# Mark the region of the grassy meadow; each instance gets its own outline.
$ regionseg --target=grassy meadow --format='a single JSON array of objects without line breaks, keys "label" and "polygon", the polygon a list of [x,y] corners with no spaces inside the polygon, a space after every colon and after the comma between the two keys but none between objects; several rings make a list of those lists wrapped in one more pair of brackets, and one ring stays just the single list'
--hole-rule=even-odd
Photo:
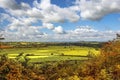
[{"label": "grassy meadow", "polygon": [[46,46],[48,47],[33,48],[15,48],[5,49],[1,49],[0,54],[8,54],[9,59],[10,58],[14,58],[20,54],[20,53],[24,53],[24,55],[29,55],[26,57],[30,59],[30,62],[37,62],[52,61],[59,61],[64,60],[62,61],[67,60],[84,60],[88,59],[88,54],[90,54],[90,53],[95,55],[99,54],[99,50],[97,50],[94,48],[88,47],[72,46]]}]

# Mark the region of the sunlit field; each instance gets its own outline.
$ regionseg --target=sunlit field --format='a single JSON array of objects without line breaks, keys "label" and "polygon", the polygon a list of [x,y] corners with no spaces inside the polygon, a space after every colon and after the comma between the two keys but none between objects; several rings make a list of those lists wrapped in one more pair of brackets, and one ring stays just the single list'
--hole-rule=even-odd
[{"label": "sunlit field", "polygon": [[88,47],[72,46],[47,46],[49,47],[35,48],[17,48],[5,49],[1,49],[0,54],[8,54],[8,57],[11,58],[16,58],[16,55],[17,57],[20,53],[24,53],[24,55],[29,55],[26,57],[30,58],[30,61],[33,62],[39,62],[50,61],[54,61],[69,60],[83,60],[88,59],[87,56],[88,54],[92,54],[96,55],[99,54],[99,50],[97,50],[93,48]]}]

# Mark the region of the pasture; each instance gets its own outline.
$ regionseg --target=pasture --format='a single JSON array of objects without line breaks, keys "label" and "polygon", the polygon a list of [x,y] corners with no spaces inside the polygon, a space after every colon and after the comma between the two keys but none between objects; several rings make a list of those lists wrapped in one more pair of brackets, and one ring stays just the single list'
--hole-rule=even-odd
[{"label": "pasture", "polygon": [[0,55],[4,54],[8,54],[9,59],[10,58],[14,58],[20,54],[20,53],[24,53],[24,55],[29,55],[27,56],[30,60],[30,62],[37,62],[52,61],[57,61],[72,60],[84,60],[88,59],[87,55],[89,54],[93,54],[95,55],[99,54],[99,51],[93,48],[89,47],[72,46],[71,46],[46,46],[48,47],[34,48],[18,48],[2,49],[0,51]]}]

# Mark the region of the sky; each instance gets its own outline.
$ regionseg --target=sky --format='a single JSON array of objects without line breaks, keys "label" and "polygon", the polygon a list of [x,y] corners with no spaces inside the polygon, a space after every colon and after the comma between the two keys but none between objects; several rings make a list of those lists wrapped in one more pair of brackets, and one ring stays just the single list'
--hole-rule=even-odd
[{"label": "sky", "polygon": [[116,33],[120,33],[120,9],[119,4],[120,6],[120,0],[0,0],[0,30],[0,34],[5,34],[1,36],[6,38],[5,39],[4,41],[32,41],[49,42],[53,42],[60,41],[58,42],[77,41],[105,41],[112,40],[116,37]]}]

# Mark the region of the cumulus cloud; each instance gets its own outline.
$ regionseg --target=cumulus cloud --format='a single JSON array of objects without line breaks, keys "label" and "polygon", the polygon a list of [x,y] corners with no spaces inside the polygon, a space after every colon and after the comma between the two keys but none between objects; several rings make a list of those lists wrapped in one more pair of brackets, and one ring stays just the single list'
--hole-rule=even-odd
[{"label": "cumulus cloud", "polygon": [[12,40],[13,42],[13,39],[17,41],[24,40],[32,41],[31,40],[32,38],[32,40],[37,38],[39,36],[43,36],[44,34],[44,33],[39,31],[40,27],[39,29],[39,26],[29,26],[29,29],[28,26],[23,26],[25,27],[21,26],[20,26],[16,28],[13,27],[13,29],[11,26],[9,27],[5,30],[5,38],[9,40]]},{"label": "cumulus cloud", "polygon": [[119,13],[120,11],[120,6],[119,8],[120,2],[120,0],[77,0],[76,3],[79,7],[80,12],[80,16],[84,19],[97,20],[101,19],[103,17],[108,14],[113,13]]},{"label": "cumulus cloud", "polygon": [[21,4],[19,4],[14,0],[0,0],[0,7],[11,10],[20,10],[18,9],[26,10],[30,8],[30,6],[28,4],[21,2]]},{"label": "cumulus cloud", "polygon": [[[33,6],[32,8],[29,4],[22,2],[18,4],[15,0],[10,0],[12,1],[6,0],[0,0],[0,7],[4,9],[6,11],[6,15],[5,13],[0,16],[2,16],[1,21],[5,20],[9,20],[10,24],[7,25],[7,30],[8,28],[7,32],[8,34],[12,34],[12,33],[17,35],[19,36],[21,35],[23,37],[24,36],[28,37],[27,33],[31,34],[29,29],[32,29],[28,26],[32,26],[32,23],[35,23],[42,22],[42,25],[40,25],[40,29],[42,26],[42,28],[46,28],[52,30],[54,33],[61,34],[65,33],[64,29],[60,26],[53,26],[55,25],[51,23],[54,22],[63,22],[67,20],[73,22],[77,21],[79,19],[79,15],[77,14],[73,8],[60,8],[59,6],[51,4],[50,0],[41,0],[39,3],[38,0],[33,1]],[[28,30],[28,32],[25,31]],[[20,34],[21,32],[22,34]],[[47,6],[44,6],[45,5]]]},{"label": "cumulus cloud", "polygon": [[16,17],[25,17],[23,16],[33,17],[38,19],[44,22],[64,22],[66,20],[73,22],[78,21],[80,17],[75,11],[75,10],[70,7],[64,8],[60,8],[59,6],[52,4],[51,4],[50,0],[42,0],[39,2],[36,0],[33,2],[34,7],[33,5],[32,9],[29,4],[22,2],[20,4],[16,4],[18,3],[14,0],[9,1],[7,0],[1,0],[0,3],[0,7],[5,8],[3,9],[7,9],[6,12]]},{"label": "cumulus cloud", "polygon": [[65,34],[66,33],[61,26],[57,26],[59,27],[55,27],[53,31],[56,33],[61,34]]},{"label": "cumulus cloud", "polygon": [[57,34],[59,33],[53,34],[48,34],[46,39],[50,40],[51,41],[105,41],[112,40],[116,37],[115,34],[119,32],[120,32],[120,31],[109,31],[111,30],[107,31],[100,31],[95,29],[90,26],[80,26],[75,29],[71,30],[67,30],[66,33],[67,34]]},{"label": "cumulus cloud", "polygon": [[117,36],[115,36],[116,32],[117,31],[109,31],[111,30],[107,31],[100,31],[95,29],[90,26],[79,26],[81,27],[77,27],[77,28],[73,30],[69,30],[68,29],[67,34],[62,35],[58,35],[60,39],[63,39],[67,41],[67,40],[70,41],[95,41],[93,40],[98,41],[104,41],[111,40]]},{"label": "cumulus cloud", "polygon": [[0,7],[10,9],[14,9],[12,10],[16,9],[19,9],[19,7],[16,2],[15,0],[0,0]]},{"label": "cumulus cloud", "polygon": [[[73,30],[64,30],[64,29],[61,25],[57,26],[54,25],[54,23],[63,23],[67,21],[71,22],[75,22],[80,20],[81,19],[98,20],[105,16],[105,15],[116,12],[119,13],[120,11],[119,4],[120,6],[120,0],[110,0],[112,1],[106,0],[76,0],[75,4],[71,6],[62,8],[54,4],[51,4],[51,0],[40,0],[42,1],[34,0],[33,2],[33,6],[31,6],[28,4],[23,2],[19,3],[16,2],[16,0],[0,0],[0,8],[3,8],[5,12],[6,13],[0,13],[0,22],[7,20],[9,21],[9,25],[8,23],[5,28],[6,28],[5,32],[6,34],[6,38],[8,38],[10,40],[14,39],[18,40],[29,39],[33,39],[42,38],[46,40],[95,40],[93,39],[99,40],[103,38],[107,40],[107,39],[111,39],[114,37],[115,33],[115,31],[101,31],[94,29],[89,26],[80,26]],[[54,32],[54,34],[48,34],[41,31],[41,28],[46,28]],[[41,23],[41,25],[36,25],[38,26],[33,25],[33,23]]]},{"label": "cumulus cloud", "polygon": [[50,23],[43,23],[43,27],[48,28],[48,29],[53,30],[54,29],[54,25]]},{"label": "cumulus cloud", "polygon": [[[106,15],[110,13],[118,12],[119,14],[120,10],[119,5],[120,4],[120,0],[111,0],[113,1],[105,0],[76,0],[75,5],[68,7],[62,8],[54,4],[51,4],[51,0],[41,0],[39,3],[38,0],[33,1],[33,5],[35,6],[31,7],[29,4],[22,2],[19,4],[14,0],[0,0],[0,7],[5,8],[3,9],[7,9],[6,11],[10,14],[14,15],[15,16],[25,16],[37,18],[40,20],[42,20],[44,22],[64,22],[66,20],[73,22],[78,21],[80,18],[81,17],[84,19],[96,20],[100,19]],[[77,14],[80,13],[80,15]]]},{"label": "cumulus cloud", "polygon": [[61,8],[58,6],[50,3],[50,0],[41,0],[40,4],[37,0],[34,1],[34,6],[39,9],[41,9],[41,14],[45,15],[43,16],[45,17],[41,20],[44,22],[65,22],[63,21],[68,20],[72,22],[78,21],[80,17],[79,16],[75,11],[76,10],[72,10],[74,9],[67,7],[69,8]]}]

